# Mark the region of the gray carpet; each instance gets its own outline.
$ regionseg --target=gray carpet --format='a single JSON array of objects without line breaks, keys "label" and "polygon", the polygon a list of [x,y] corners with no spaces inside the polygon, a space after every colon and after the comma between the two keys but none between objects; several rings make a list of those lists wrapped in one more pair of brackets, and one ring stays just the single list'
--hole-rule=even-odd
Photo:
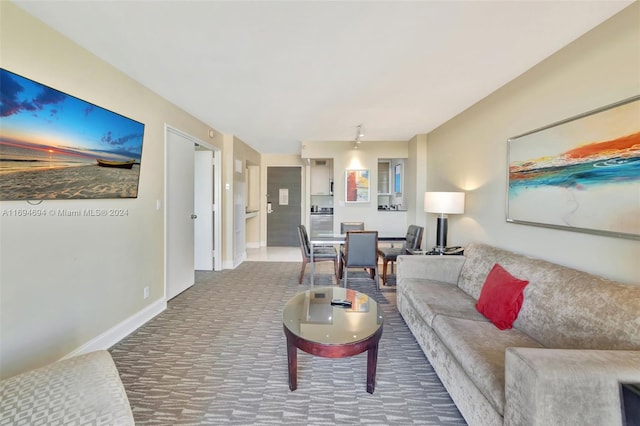
[{"label": "gray carpet", "polygon": [[[282,328],[282,306],[294,295],[309,288],[307,272],[303,286],[296,283],[301,263],[281,262],[245,262],[232,271],[196,273],[196,285],[169,302],[167,310],[110,349],[123,381],[137,424],[162,425],[201,425],[206,424],[267,425],[280,424],[303,425],[363,424],[372,425],[465,425],[464,421],[396,309],[394,286],[387,286],[377,293],[373,281],[365,279],[350,280],[349,287],[368,294],[377,300],[385,314],[383,335],[380,343],[375,394],[366,393],[366,353],[343,359],[320,358],[298,351],[298,389],[292,393],[288,387],[286,343]],[[331,265],[325,263],[318,266],[319,277],[315,285],[331,285]]]}]

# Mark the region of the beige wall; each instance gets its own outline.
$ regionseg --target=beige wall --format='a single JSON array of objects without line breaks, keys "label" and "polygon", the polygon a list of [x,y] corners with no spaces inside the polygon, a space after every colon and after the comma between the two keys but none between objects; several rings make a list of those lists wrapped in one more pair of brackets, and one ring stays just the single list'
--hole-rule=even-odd
[{"label": "beige wall", "polygon": [[[221,140],[221,134],[209,139],[209,127],[155,94],[5,0],[0,5],[0,65],[4,68],[142,122],[146,124],[143,149],[139,198],[123,200],[86,200],[46,201],[38,207],[50,209],[118,208],[128,210],[127,217],[0,217],[0,377],[7,377],[61,358],[134,315],[144,311],[164,297],[164,211],[156,209],[156,200],[164,199],[164,143],[165,123],[214,145]],[[1,202],[0,209],[31,208],[26,202]],[[150,298],[143,300],[144,286],[150,286]]]},{"label": "beige wall", "polygon": [[[314,158],[333,159],[334,181],[334,232],[339,232],[340,222],[351,221],[364,221],[366,229],[374,229],[383,230],[386,235],[400,236],[405,235],[410,211],[415,210],[415,199],[409,195],[405,202],[408,212],[379,212],[377,208],[377,167],[379,159],[409,159],[409,143],[405,141],[363,141],[356,150],[352,141],[306,141],[302,143],[301,155],[303,159]],[[345,169],[366,169],[370,171],[371,190],[369,203],[345,203]],[[413,174],[406,166],[403,172],[405,176]],[[413,183],[407,181],[405,188],[412,187]],[[308,218],[308,209],[304,212]]]},{"label": "beige wall", "polygon": [[[429,190],[452,190],[463,189],[468,192],[465,215],[450,217],[449,244],[465,244],[470,241],[481,241],[626,282],[640,283],[640,241],[509,223],[505,222],[507,138],[595,109],[640,93],[640,3],[637,2],[554,55],[428,135],[427,184]],[[435,225],[427,227],[429,245],[434,243]]]},{"label": "beige wall", "polygon": [[[247,173],[246,169],[247,165],[260,165],[262,155],[234,135],[225,134],[223,138],[224,144],[222,181],[223,245],[223,266],[228,269],[234,268],[246,258],[246,223],[244,215],[249,197]],[[253,184],[260,185],[258,181]]]},{"label": "beige wall", "polygon": [[[426,189],[426,182],[427,168],[422,166],[427,163],[427,134],[415,135],[409,142],[408,147],[409,153],[407,166],[405,176],[408,190],[407,195],[408,214],[407,223],[425,227],[425,233],[427,227],[434,225],[430,222],[427,222],[427,216],[424,210],[424,206],[423,202]],[[425,234],[423,236],[422,248],[428,248],[425,243]]]}]

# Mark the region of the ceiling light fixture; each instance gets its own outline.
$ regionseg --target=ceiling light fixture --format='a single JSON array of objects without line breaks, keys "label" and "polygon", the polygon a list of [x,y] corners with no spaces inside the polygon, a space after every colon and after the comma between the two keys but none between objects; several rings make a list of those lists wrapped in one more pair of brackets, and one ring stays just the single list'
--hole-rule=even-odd
[{"label": "ceiling light fixture", "polygon": [[359,145],[361,142],[361,138],[364,137],[364,128],[362,124],[360,124],[356,126],[357,131],[356,132],[356,136],[354,142],[354,149],[358,149]]}]

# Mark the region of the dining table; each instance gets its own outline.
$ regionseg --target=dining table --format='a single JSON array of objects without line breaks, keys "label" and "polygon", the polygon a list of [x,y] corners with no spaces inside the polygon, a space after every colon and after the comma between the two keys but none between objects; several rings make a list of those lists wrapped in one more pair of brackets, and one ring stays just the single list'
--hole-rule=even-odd
[{"label": "dining table", "polygon": [[[310,283],[312,287],[314,284],[315,271],[314,252],[314,247],[331,245],[331,246],[344,244],[346,239],[346,234],[324,233],[319,232],[311,235],[309,239],[311,248],[310,259],[311,268]],[[393,248],[393,244],[398,242],[403,243],[407,240],[405,236],[386,235],[378,233],[378,242],[382,242],[389,243]],[[338,256],[342,255],[338,250]]]}]

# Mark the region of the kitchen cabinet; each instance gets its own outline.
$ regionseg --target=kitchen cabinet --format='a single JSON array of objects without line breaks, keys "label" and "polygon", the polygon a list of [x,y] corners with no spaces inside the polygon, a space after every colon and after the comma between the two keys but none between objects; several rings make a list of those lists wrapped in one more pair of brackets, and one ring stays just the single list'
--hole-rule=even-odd
[{"label": "kitchen cabinet", "polygon": [[315,159],[317,160],[312,160],[310,177],[311,195],[332,195],[331,189],[331,184],[333,176],[332,160],[323,160]]},{"label": "kitchen cabinet", "polygon": [[378,194],[390,194],[390,161],[378,161]]}]

